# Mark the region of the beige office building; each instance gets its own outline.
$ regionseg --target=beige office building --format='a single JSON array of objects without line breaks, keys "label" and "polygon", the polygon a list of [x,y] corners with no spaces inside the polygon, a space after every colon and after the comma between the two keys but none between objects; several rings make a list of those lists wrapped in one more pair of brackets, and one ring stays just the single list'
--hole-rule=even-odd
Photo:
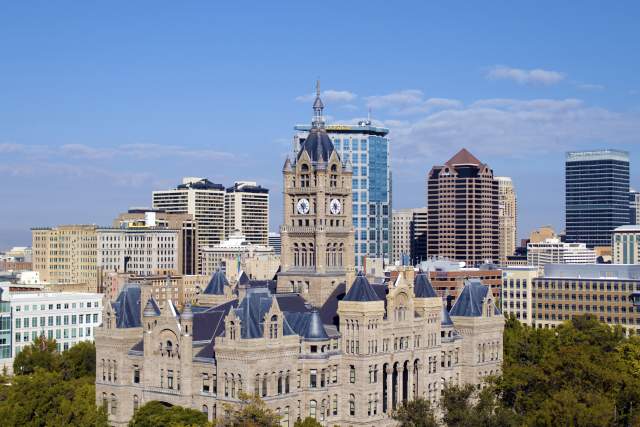
[{"label": "beige office building", "polygon": [[534,296],[533,287],[533,280],[541,275],[541,269],[535,266],[510,266],[502,268],[502,294],[500,300],[502,306],[502,310],[505,315],[512,315],[521,322],[531,326],[533,323],[533,300]]},{"label": "beige office building", "polygon": [[507,257],[514,254],[517,243],[517,203],[515,191],[512,181],[510,177],[496,177],[498,184],[499,206],[499,238],[500,242],[499,255],[499,261],[501,265],[507,265]]},{"label": "beige office building", "polygon": [[411,247],[413,215],[413,209],[392,210],[392,246],[391,263],[403,263],[403,257],[410,258],[411,254]]},{"label": "beige office building", "polygon": [[96,225],[62,225],[54,228],[32,228],[33,269],[39,273],[41,280],[45,282],[66,284],[73,283],[77,284],[84,283],[94,286],[98,286],[97,247]]},{"label": "beige office building", "polygon": [[269,207],[269,190],[260,186],[255,182],[245,181],[235,182],[235,185],[226,189],[225,202],[225,239],[228,239],[235,230],[240,230],[248,242],[258,245],[268,245]]},{"label": "beige office building", "polygon": [[[171,213],[191,214],[196,222],[197,230],[197,239],[198,255],[202,247],[215,245],[224,239],[225,227],[225,189],[222,185],[213,183],[207,179],[191,177],[183,178],[183,182],[173,190],[153,191],[153,208],[162,210]],[[199,260],[198,265],[201,272],[201,264]]]}]

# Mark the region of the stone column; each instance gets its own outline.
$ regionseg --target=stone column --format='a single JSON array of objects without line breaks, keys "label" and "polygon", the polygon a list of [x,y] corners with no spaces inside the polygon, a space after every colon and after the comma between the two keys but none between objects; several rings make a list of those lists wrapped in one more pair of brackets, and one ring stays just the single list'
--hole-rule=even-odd
[{"label": "stone column", "polygon": [[413,398],[413,385],[414,381],[413,374],[413,364],[409,363],[407,365],[408,374],[407,375],[407,401],[411,401]]},{"label": "stone column", "polygon": [[392,381],[393,373],[393,369],[391,365],[387,365],[385,369],[386,375],[386,391],[387,389],[386,404],[387,414],[390,414],[392,410],[392,399],[393,391],[392,389],[393,385]]}]

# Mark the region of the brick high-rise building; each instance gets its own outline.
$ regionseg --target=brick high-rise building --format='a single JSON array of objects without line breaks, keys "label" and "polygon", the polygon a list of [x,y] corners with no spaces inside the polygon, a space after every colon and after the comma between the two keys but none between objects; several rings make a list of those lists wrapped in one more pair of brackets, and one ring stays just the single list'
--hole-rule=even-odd
[{"label": "brick high-rise building", "polygon": [[466,262],[468,266],[475,266],[487,262],[497,262],[499,258],[499,219],[498,182],[494,177],[493,171],[487,164],[483,163],[464,148],[443,165],[433,167],[427,177],[428,232],[427,251],[429,256],[445,257],[454,260]]}]

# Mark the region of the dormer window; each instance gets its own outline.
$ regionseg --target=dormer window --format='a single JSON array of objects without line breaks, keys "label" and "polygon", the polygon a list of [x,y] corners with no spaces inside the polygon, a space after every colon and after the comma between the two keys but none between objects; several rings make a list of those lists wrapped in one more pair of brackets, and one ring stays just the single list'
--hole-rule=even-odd
[{"label": "dormer window", "polygon": [[278,338],[278,318],[275,314],[271,317],[270,324],[269,335],[271,339],[275,339]]},{"label": "dormer window", "polygon": [[231,340],[235,340],[236,339],[236,335],[235,324],[232,320],[229,324],[229,337]]}]

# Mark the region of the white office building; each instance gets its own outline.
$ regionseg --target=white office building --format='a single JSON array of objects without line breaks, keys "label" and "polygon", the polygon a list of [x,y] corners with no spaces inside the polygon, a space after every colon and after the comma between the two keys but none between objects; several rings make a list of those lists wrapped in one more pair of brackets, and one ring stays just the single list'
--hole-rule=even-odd
[{"label": "white office building", "polygon": [[542,266],[546,264],[595,264],[597,259],[596,252],[592,249],[588,249],[585,243],[567,243],[555,238],[551,238],[537,243],[529,243],[527,246],[527,264],[535,266]]},{"label": "white office building", "polygon": [[63,351],[82,341],[94,341],[94,329],[102,323],[102,295],[97,293],[51,292],[11,292],[8,286],[2,286],[0,296],[0,369],[6,368],[11,373],[14,358],[24,347],[29,345],[37,338],[41,336],[55,340],[59,351]]},{"label": "white office building", "polygon": [[175,274],[179,273],[178,242],[180,230],[155,227],[151,226],[136,226],[134,227],[112,228],[97,228],[97,266],[106,272],[127,272],[138,275],[145,276],[163,274]]}]

